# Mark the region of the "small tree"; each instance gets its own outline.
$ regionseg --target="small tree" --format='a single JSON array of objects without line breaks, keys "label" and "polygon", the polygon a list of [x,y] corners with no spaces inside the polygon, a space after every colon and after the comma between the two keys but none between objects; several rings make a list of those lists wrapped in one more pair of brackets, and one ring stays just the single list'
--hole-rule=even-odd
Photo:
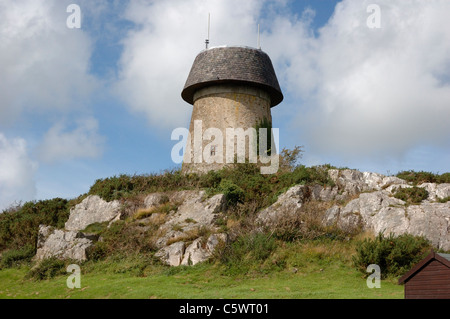
[{"label": "small tree", "polygon": [[295,146],[294,149],[290,150],[290,149],[283,148],[280,154],[280,170],[285,171],[291,172],[295,169],[298,164],[298,161],[303,157],[302,153],[304,152],[303,147],[304,146]]}]

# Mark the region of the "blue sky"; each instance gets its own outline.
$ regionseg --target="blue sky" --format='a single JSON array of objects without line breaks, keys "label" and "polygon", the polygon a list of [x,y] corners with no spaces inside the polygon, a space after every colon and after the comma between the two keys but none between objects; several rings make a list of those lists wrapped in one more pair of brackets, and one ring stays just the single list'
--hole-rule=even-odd
[{"label": "blue sky", "polygon": [[[261,47],[271,57],[285,98],[283,102],[272,110],[273,126],[280,129],[280,146],[290,148],[302,144],[305,150],[302,163],[308,166],[329,163],[336,166],[388,174],[411,169],[443,173],[450,170],[450,27],[447,16],[450,11],[450,1],[404,1],[316,0],[300,1],[174,0],[170,1],[0,0],[0,210],[17,201],[37,200],[57,197],[72,198],[88,191],[96,179],[122,174],[156,173],[176,166],[171,159],[171,149],[177,142],[170,139],[172,129],[188,126],[192,107],[182,100],[180,94],[195,56],[203,49],[207,30],[207,15],[211,13],[211,45],[257,45],[257,25],[261,24]],[[81,11],[81,28],[69,29],[66,22],[71,13],[65,10],[71,4],[77,4]],[[367,10],[370,3],[379,6],[380,27],[370,28],[367,23],[373,13]]]}]

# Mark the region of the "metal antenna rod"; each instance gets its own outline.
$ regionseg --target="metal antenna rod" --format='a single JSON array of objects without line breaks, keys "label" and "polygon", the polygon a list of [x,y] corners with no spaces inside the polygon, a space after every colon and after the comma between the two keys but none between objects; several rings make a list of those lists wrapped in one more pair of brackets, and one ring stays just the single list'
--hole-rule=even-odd
[{"label": "metal antenna rod", "polygon": [[207,39],[205,40],[206,48],[207,50],[208,48],[210,36],[210,13],[208,13],[208,28]]},{"label": "metal antenna rod", "polygon": [[260,24],[258,24],[258,38],[257,45],[258,49],[261,49],[260,38]]}]

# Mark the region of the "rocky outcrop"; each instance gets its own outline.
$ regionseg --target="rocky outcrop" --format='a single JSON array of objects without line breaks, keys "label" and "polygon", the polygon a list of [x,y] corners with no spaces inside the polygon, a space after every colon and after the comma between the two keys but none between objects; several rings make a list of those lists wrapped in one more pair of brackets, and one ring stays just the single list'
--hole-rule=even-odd
[{"label": "rocky outcrop", "polygon": [[289,189],[284,193],[280,195],[275,203],[263,210],[259,213],[256,219],[257,226],[274,227],[278,225],[278,221],[287,219],[299,213],[301,208],[303,204],[310,196],[310,190],[308,186],[301,185],[297,185]]},{"label": "rocky outcrop", "polygon": [[178,242],[176,242],[162,248],[154,255],[162,260],[162,261],[171,266],[178,266],[181,264],[185,250],[185,243],[182,241]]},{"label": "rocky outcrop", "polygon": [[35,257],[36,260],[41,260],[53,257],[61,259],[70,259],[78,261],[85,261],[87,258],[87,250],[93,243],[91,239],[87,238],[81,233],[74,231],[67,231],[54,228],[50,226],[40,225],[38,234],[37,251]]},{"label": "rocky outcrop", "polygon": [[407,233],[412,235],[423,236],[431,241],[433,245],[437,248],[445,250],[450,250],[450,202],[445,203],[431,202],[424,202],[419,205],[412,205],[406,206],[404,201],[392,197],[389,191],[378,191],[371,193],[363,193],[358,198],[351,201],[346,205],[342,207],[336,205],[326,211],[323,222],[327,225],[336,225],[341,228],[349,231],[359,228],[372,231],[376,234],[381,233],[398,235]]},{"label": "rocky outcrop", "polygon": [[184,265],[188,266],[197,264],[208,260],[212,255],[220,243],[225,243],[227,239],[227,235],[223,233],[219,234],[214,234],[210,235],[206,242],[204,238],[198,238],[196,239],[186,247],[186,243],[182,241],[174,243],[159,250],[155,255],[161,259],[162,261],[171,266],[177,266]]},{"label": "rocky outcrop", "polygon": [[424,183],[418,186],[421,187],[428,191],[429,195],[428,198],[429,201],[435,201],[449,197],[450,197],[450,184],[448,183],[437,184],[433,183]]},{"label": "rocky outcrop", "polygon": [[403,201],[392,196],[399,187],[413,187],[405,181],[399,178],[375,173],[361,172],[354,170],[332,170],[328,172],[331,180],[335,183],[335,187],[317,185],[313,186],[298,185],[291,188],[279,197],[275,203],[259,213],[255,221],[259,226],[276,227],[280,221],[287,220],[302,213],[302,208],[306,201],[312,200],[330,202],[350,202],[340,205],[334,205],[325,212],[322,221],[325,225],[335,225],[340,228],[348,231],[367,230],[379,233],[399,235],[406,233],[419,236],[423,236],[431,241],[434,246],[445,250],[450,250],[450,202],[440,203],[439,200],[450,196],[450,184],[444,184],[424,183],[418,186],[427,190],[429,194],[428,198],[419,205],[408,205]]},{"label": "rocky outcrop", "polygon": [[395,186],[408,186],[405,181],[395,177],[389,177],[379,174],[347,169],[343,170],[331,169],[328,172],[330,178],[335,184],[335,186],[328,186],[316,185],[312,186],[298,185],[292,187],[278,197],[277,201],[273,204],[259,213],[256,222],[261,225],[270,227],[275,225],[277,222],[285,217],[294,216],[300,212],[303,204],[307,201],[314,200],[318,201],[329,202],[334,200],[339,201],[345,200],[352,196],[365,192],[377,191],[391,187],[391,189]]},{"label": "rocky outcrop", "polygon": [[[225,209],[225,196],[221,193],[205,200],[205,191],[181,191],[171,195],[170,201],[181,203],[176,212],[172,212],[166,216],[165,223],[160,226],[161,233],[163,234],[157,241],[157,245],[161,249],[155,254],[164,262],[172,266],[187,265],[194,265],[200,262],[207,260],[211,255],[220,241],[226,241],[226,234],[214,234],[217,230],[214,222],[219,214]],[[214,232],[207,239],[202,236],[195,238],[195,234],[201,233],[200,229],[205,229],[209,232]]]},{"label": "rocky outcrop", "polygon": [[61,259],[72,259],[78,261],[85,261],[87,258],[87,251],[93,244],[97,237],[80,232],[88,226],[95,223],[112,222],[120,218],[120,204],[118,201],[106,202],[98,196],[87,196],[82,202],[71,209],[69,218],[65,225],[65,229],[55,229],[49,226],[44,225],[40,225],[38,234],[37,251],[35,258],[38,260],[54,257]]},{"label": "rocky outcrop", "polygon": [[398,235],[406,233],[419,236],[423,236],[431,241],[434,246],[445,250],[450,250],[450,202],[442,203],[437,201],[450,196],[450,184],[423,183],[417,186],[428,190],[428,198],[419,205],[407,205],[404,201],[392,197],[398,188],[413,187],[403,180],[396,177],[388,177],[374,173],[363,173],[353,170],[330,170],[329,173],[331,178],[344,193],[358,195],[359,197],[342,206],[336,205],[327,210],[324,217],[324,223],[328,225],[334,224],[343,229],[351,230],[358,228],[372,231],[376,234],[381,233]]},{"label": "rocky outcrop", "polygon": [[335,199],[340,200],[344,199],[348,196],[356,195],[363,192],[382,190],[394,185],[400,185],[407,184],[406,181],[396,177],[390,176],[385,176],[381,174],[369,172],[362,172],[355,170],[347,169],[343,170],[331,169],[328,172],[330,178],[337,186],[340,191],[339,196]]},{"label": "rocky outcrop", "polygon": [[215,230],[214,222],[220,212],[221,213],[225,208],[225,197],[223,194],[219,194],[205,200],[205,191],[182,191],[172,194],[170,201],[181,203],[176,210],[165,217],[165,223],[160,226],[160,228],[163,234],[157,241],[157,246],[161,248],[165,247],[168,241],[183,237],[183,236],[190,237],[188,234],[203,227],[213,231]]},{"label": "rocky outcrop", "polygon": [[[419,205],[409,205],[393,196],[399,187],[413,187],[400,178],[352,170],[332,170],[328,172],[330,179],[334,182],[334,186],[312,185],[295,185],[280,195],[274,204],[260,211],[255,220],[256,229],[283,227],[291,221],[299,221],[302,226],[304,210],[314,214],[318,206],[321,212],[320,221],[325,225],[333,225],[349,231],[358,230],[369,230],[373,232],[398,235],[406,233],[427,237],[436,248],[450,250],[450,202],[443,203],[439,201],[450,196],[450,184],[441,184],[425,183],[418,186],[427,190],[430,196]],[[220,244],[228,240],[228,235],[220,232],[215,221],[227,210],[225,197],[222,193],[208,198],[205,191],[186,190],[177,192],[148,194],[140,203],[145,213],[136,218],[135,222],[145,229],[153,229],[157,226],[157,235],[152,243],[158,250],[156,254],[163,262],[171,266],[194,265],[209,259]],[[112,223],[121,217],[121,204],[117,201],[107,202],[96,196],[88,196],[82,202],[71,209],[69,219],[62,230],[43,225],[39,227],[36,259],[40,260],[51,257],[84,261],[91,245],[98,239],[82,232],[88,226],[95,223]],[[322,202],[321,206],[314,204],[305,206],[310,201]]]},{"label": "rocky outcrop", "polygon": [[69,218],[65,225],[65,230],[76,231],[80,231],[84,229],[88,226],[95,223],[112,222],[120,218],[120,214],[121,206],[119,201],[107,202],[96,195],[92,195],[85,198],[82,202],[71,209]]}]

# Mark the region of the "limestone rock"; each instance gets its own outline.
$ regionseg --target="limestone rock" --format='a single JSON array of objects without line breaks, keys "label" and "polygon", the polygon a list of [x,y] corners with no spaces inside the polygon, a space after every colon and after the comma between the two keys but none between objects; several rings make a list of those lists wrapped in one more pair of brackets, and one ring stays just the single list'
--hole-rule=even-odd
[{"label": "limestone rock", "polygon": [[[198,229],[205,227],[213,231],[217,228],[214,223],[219,214],[226,208],[226,202],[224,194],[218,194],[205,200],[205,191],[181,191],[171,194],[170,198],[170,202],[179,203],[177,210],[169,213],[165,217],[165,221],[160,227],[162,235],[156,242],[156,246],[160,248],[156,255],[165,263],[172,266],[185,265],[193,265],[206,260],[210,257],[215,248],[225,234],[214,234],[206,238],[197,238],[186,247],[185,238],[191,238],[192,234]],[[174,239],[178,240],[174,244],[166,245],[169,240],[174,241]]]},{"label": "limestone rock", "polygon": [[406,181],[396,177],[390,176],[385,176],[381,174],[369,172],[360,172],[356,170],[347,169],[343,170],[332,169],[327,172],[329,176],[343,193],[342,199],[349,195],[356,195],[362,192],[383,190],[392,185],[400,185],[407,184]]},{"label": "limestone rock", "polygon": [[304,200],[309,196],[309,190],[307,186],[302,185],[298,185],[292,187],[287,191],[278,197],[277,201],[273,204],[265,209],[261,211],[256,219],[256,223],[262,226],[268,226],[268,227],[277,225],[278,220],[282,218],[292,216],[298,213],[303,204]]},{"label": "limestone rock", "polygon": [[65,229],[71,231],[79,231],[84,229],[88,226],[95,223],[110,222],[120,219],[120,214],[121,206],[119,201],[106,202],[97,195],[90,195],[83,200],[82,202],[71,209],[69,218],[65,225]]},{"label": "limestone rock", "polygon": [[197,196],[189,198],[185,201],[178,208],[177,212],[174,217],[170,220],[170,224],[179,224],[183,223],[187,220],[192,220],[199,224],[207,226],[212,225],[215,219],[216,215],[224,208],[225,202],[225,196],[222,194],[218,194],[204,201],[203,200],[205,193],[204,191],[199,191]]},{"label": "limestone rock", "polygon": [[208,239],[204,248],[202,245],[202,238],[199,238],[193,241],[191,245],[189,245],[185,252],[181,265],[195,265],[199,263],[203,262],[209,259],[212,255],[216,248],[220,242],[226,242],[227,238],[227,234],[212,234]]},{"label": "limestone rock", "polygon": [[171,213],[166,216],[166,221],[160,228],[164,231],[164,235],[156,241],[156,245],[161,248],[165,246],[167,241],[170,239],[183,236],[185,233],[197,228],[205,227],[214,230],[214,222],[216,219],[218,214],[224,210],[226,202],[224,194],[218,194],[208,199],[205,199],[205,191],[184,191],[173,195],[171,201],[179,201],[183,200],[175,213]]},{"label": "limestone rock", "polygon": [[320,185],[314,185],[316,186],[311,186],[310,185],[311,199],[321,201],[325,201],[325,202],[334,200],[338,194],[338,187],[328,187],[330,186],[323,187]]},{"label": "limestone rock", "polygon": [[227,234],[213,234],[206,240],[206,244],[204,244],[204,238],[196,238],[186,249],[186,244],[182,241],[176,242],[159,250],[155,255],[155,256],[160,258],[162,261],[171,266],[175,266],[184,265],[188,266],[197,264],[205,261],[210,258],[220,242],[226,242],[227,238]]},{"label": "limestone rock", "polygon": [[206,247],[209,252],[212,253],[216,250],[217,246],[221,243],[226,243],[228,239],[228,235],[224,233],[220,233],[216,234],[211,234],[206,243]]},{"label": "limestone rock", "polygon": [[358,198],[351,201],[344,207],[340,207],[336,205],[329,209],[325,213],[324,222],[327,226],[336,223],[338,227],[351,231],[359,227],[366,228],[370,228],[373,217],[381,210],[385,208],[393,208],[396,206],[400,206],[404,205],[404,201],[390,197],[388,192],[384,191],[378,191],[370,193],[362,193]]},{"label": "limestone rock", "polygon": [[409,220],[408,232],[412,234],[412,235],[423,236],[430,240],[435,247],[448,251],[450,248],[450,202],[445,203],[423,203],[420,205],[412,205],[407,208],[406,216]]},{"label": "limestone rock", "polygon": [[364,193],[360,194],[359,198],[353,200],[343,207],[336,205],[326,211],[323,221],[326,225],[336,224],[340,228],[348,230],[353,230],[359,227],[366,230],[370,230],[377,234],[381,232],[387,235],[391,233],[395,235],[405,234],[406,233],[417,236],[423,236],[431,241],[435,247],[445,250],[450,250],[450,202],[444,203],[436,203],[424,202],[419,205],[414,205],[406,206],[404,201],[391,197],[391,193],[386,190],[369,193]]},{"label": "limestone rock", "polygon": [[146,196],[146,198],[144,200],[144,207],[148,209],[149,208],[155,207],[165,202],[167,198],[168,197],[161,193],[153,193]]},{"label": "limestone rock", "polygon": [[206,249],[202,247],[202,238],[198,238],[192,242],[191,245],[188,246],[186,250],[182,261],[181,264],[187,266],[194,265],[200,262],[204,261],[209,258],[210,255]]},{"label": "limestone rock", "polygon": [[185,243],[181,241],[180,242],[176,242],[159,250],[155,255],[157,257],[161,259],[162,261],[171,266],[179,266],[181,263],[183,259],[183,255],[185,250]]},{"label": "limestone rock", "polygon": [[447,197],[450,197],[450,183],[444,183],[440,184],[432,183],[423,183],[417,186],[421,187],[428,191],[429,195],[428,200],[432,201],[436,201],[439,199],[443,199]]},{"label": "limestone rock", "polygon": [[75,231],[67,231],[56,229],[50,226],[40,225],[39,228],[37,250],[35,259],[40,260],[53,257],[61,259],[71,259],[79,261],[85,261],[87,258],[87,249],[93,244],[92,240],[79,235],[79,233]]}]

